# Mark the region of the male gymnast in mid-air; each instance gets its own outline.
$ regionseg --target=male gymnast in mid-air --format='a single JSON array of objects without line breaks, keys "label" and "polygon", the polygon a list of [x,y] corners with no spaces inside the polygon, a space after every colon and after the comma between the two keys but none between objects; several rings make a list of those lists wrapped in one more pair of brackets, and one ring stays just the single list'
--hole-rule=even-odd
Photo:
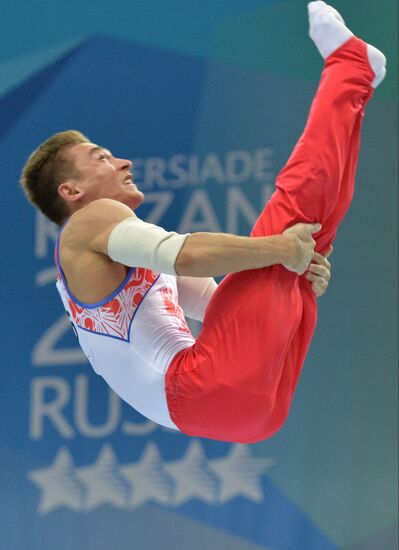
[{"label": "male gymnast in mid-air", "polygon": [[[273,435],[286,420],[298,380],[315,329],[317,313],[316,298],[325,291],[331,271],[327,257],[339,226],[351,202],[365,105],[385,75],[386,60],[382,53],[353,35],[337,11],[320,0],[308,5],[311,38],[325,61],[319,88],[313,101],[306,126],[292,154],[276,181],[276,190],[260,215],[249,237],[209,233],[177,234],[140,220],[134,212],[145,198],[133,183],[132,162],[117,158],[76,131],[61,132],[48,139],[31,155],[24,168],[21,181],[30,200],[62,228],[56,245],[57,287],[82,348],[94,368],[121,397],[149,419],[193,436],[245,443],[260,441]],[[201,332],[195,341],[186,323],[184,315],[203,321]],[[212,277],[227,274],[218,287]]]}]

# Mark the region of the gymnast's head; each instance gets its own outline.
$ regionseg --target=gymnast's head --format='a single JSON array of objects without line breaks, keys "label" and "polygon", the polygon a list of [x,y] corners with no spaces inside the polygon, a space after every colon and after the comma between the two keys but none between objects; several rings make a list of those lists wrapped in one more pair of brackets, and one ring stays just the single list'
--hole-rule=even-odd
[{"label": "gymnast's head", "polygon": [[29,157],[22,171],[20,182],[30,202],[40,209],[43,214],[58,225],[62,225],[74,212],[82,208],[94,200],[101,198],[109,198],[120,201],[135,210],[142,202],[145,196],[137,188],[133,181],[131,160],[115,158],[110,151],[93,143],[79,131],[71,130],[55,134],[42,143]]}]

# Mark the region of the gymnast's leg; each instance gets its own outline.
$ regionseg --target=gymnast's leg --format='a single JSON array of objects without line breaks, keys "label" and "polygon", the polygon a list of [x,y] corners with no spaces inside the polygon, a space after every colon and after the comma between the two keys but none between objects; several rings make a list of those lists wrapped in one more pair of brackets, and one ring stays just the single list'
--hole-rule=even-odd
[{"label": "gymnast's leg", "polygon": [[[282,208],[285,213],[290,211],[288,204],[293,202],[296,212],[300,211],[304,220],[313,221],[313,216],[324,225],[322,230],[316,237],[318,251],[325,252],[334,239],[338,227],[349,207],[353,196],[356,171],[360,146],[360,135],[365,103],[370,99],[373,89],[378,86],[385,76],[385,58],[380,52],[350,36],[347,43],[331,55],[334,44],[329,42],[329,34],[324,32],[326,25],[335,24],[342,35],[351,31],[341,26],[343,20],[337,12],[322,2],[315,2],[309,5],[310,16],[325,18],[320,27],[311,29],[316,36],[320,32],[322,45],[319,49],[323,56],[328,58],[321,82],[320,89],[333,76],[326,74],[328,69],[348,60],[356,53],[362,56],[357,62],[360,69],[367,59],[369,67],[365,67],[365,74],[371,84],[371,89],[363,84],[359,89],[359,93],[351,95],[352,99],[345,111],[345,101],[350,89],[348,85],[351,79],[356,86],[362,79],[360,71],[342,72],[342,80],[347,81],[326,113],[327,118],[318,129],[323,131],[318,133],[317,110],[323,118],[323,101],[318,105],[319,92],[312,107],[307,126],[287,164],[278,177],[275,203],[266,207],[266,217],[261,216],[258,225],[254,229],[253,234],[263,230],[274,232],[264,224],[276,216],[281,221],[283,217],[281,211],[276,215],[273,209]],[[313,335],[317,317],[316,301],[309,284],[304,277],[298,277],[303,303],[303,309],[301,321],[288,349],[276,396],[282,418],[288,413],[301,370]],[[311,177],[307,181],[308,187],[300,190],[294,188],[298,167],[307,166],[310,174],[318,171],[321,176],[319,180]],[[311,195],[312,187],[326,181],[333,185],[329,188],[330,200],[319,201],[315,206]],[[327,146],[324,166],[320,156],[316,156],[316,164],[312,163],[312,153],[321,154],[323,149],[317,149],[317,142],[321,138]],[[342,108],[342,115],[336,114],[335,120],[333,112],[334,108]],[[311,210],[314,206],[321,209],[315,212]],[[318,190],[313,189],[315,198]],[[306,159],[306,149],[310,155]],[[331,19],[331,14],[338,22]]]},{"label": "gymnast's leg", "polygon": [[[272,435],[286,419],[300,371],[313,334],[317,314],[315,300],[307,280],[279,266],[248,271],[225,276],[209,305],[201,333],[193,346],[178,353],[167,371],[166,388],[169,409],[173,420],[185,433],[224,440],[242,442],[258,441]],[[366,44],[358,39],[333,15],[326,13],[328,7],[322,2],[315,2],[310,10],[311,33],[321,53],[328,54],[320,85],[309,115],[307,126],[287,164],[277,178],[276,191],[255,224],[252,235],[257,236],[279,233],[297,222],[320,222],[324,226],[316,238],[318,251],[323,252],[327,249],[351,200],[364,105],[370,97],[377,70],[371,68]],[[323,13],[317,14],[316,5]]]},{"label": "gymnast's leg", "polygon": [[[353,177],[342,182],[347,162],[356,165],[358,153],[359,136],[365,105],[372,95],[374,75],[369,58],[377,64],[376,71],[381,72],[386,58],[357,38],[335,17],[340,15],[323,2],[312,2],[309,6],[310,32],[320,51],[327,56],[319,87],[311,107],[306,127],[287,163],[278,176],[276,183],[276,192],[258,219],[251,234],[257,236],[280,232],[297,221],[322,223],[323,229],[316,237],[318,252],[325,253],[342,218],[342,207],[339,201],[343,183],[351,187],[345,194],[350,197],[354,186],[354,169],[350,170]],[[331,52],[336,34],[345,42]],[[341,214],[334,224],[334,213],[338,210]]]}]

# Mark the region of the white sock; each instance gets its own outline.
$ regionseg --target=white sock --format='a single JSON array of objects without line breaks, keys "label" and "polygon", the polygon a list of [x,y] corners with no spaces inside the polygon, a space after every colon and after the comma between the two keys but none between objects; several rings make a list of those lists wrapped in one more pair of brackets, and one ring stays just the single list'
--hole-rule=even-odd
[{"label": "white sock", "polygon": [[346,27],[342,18],[338,12],[333,8],[329,6],[322,1],[315,1],[308,4],[309,23],[310,25],[309,33],[311,37],[323,58],[326,59],[332,53],[352,37],[353,33]]},{"label": "white sock", "polygon": [[[309,34],[324,59],[325,59],[352,37],[353,33],[347,28],[343,19],[337,10],[327,4],[321,0],[308,3],[309,24],[310,24]],[[380,51],[373,46],[367,44],[367,52],[370,65],[375,75],[375,77],[371,85],[374,89],[381,83],[386,74],[386,58]]]},{"label": "white sock", "polygon": [[375,89],[382,82],[385,77],[386,73],[386,59],[383,53],[373,46],[367,43],[367,48],[368,58],[370,65],[373,70],[375,77],[371,85]]}]

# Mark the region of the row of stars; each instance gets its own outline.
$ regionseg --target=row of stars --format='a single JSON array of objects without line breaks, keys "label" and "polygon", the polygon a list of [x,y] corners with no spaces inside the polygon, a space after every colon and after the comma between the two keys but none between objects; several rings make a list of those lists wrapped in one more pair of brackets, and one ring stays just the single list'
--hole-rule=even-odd
[{"label": "row of stars", "polygon": [[157,503],[173,507],[177,507],[192,499],[198,499],[210,505],[221,505],[239,495],[256,503],[263,503],[262,477],[275,462],[269,458],[253,457],[247,445],[232,445],[227,456],[208,460],[199,440],[194,439],[189,444],[182,459],[167,462],[163,460],[158,448],[154,442],[148,442],[139,460],[134,463],[120,464],[111,446],[107,444],[103,446],[96,460],[91,466],[75,467],[71,454],[65,446],[60,448],[51,466],[47,468],[30,471],[27,476],[41,491],[38,513],[45,514],[61,506],[77,511],[90,511],[99,506],[107,504],[126,509],[134,509],[147,503]]}]

